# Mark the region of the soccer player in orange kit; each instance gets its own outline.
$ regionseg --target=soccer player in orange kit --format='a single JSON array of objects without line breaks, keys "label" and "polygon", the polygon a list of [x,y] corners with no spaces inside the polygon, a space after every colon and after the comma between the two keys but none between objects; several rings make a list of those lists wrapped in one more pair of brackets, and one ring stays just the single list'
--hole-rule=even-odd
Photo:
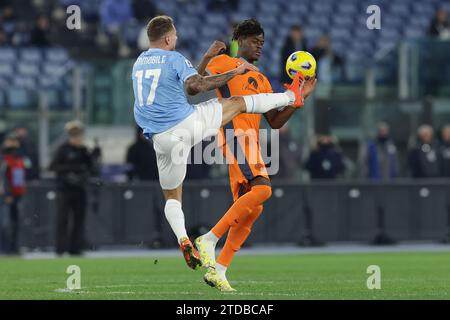
[{"label": "soccer player in orange kit", "polygon": [[[195,244],[199,252],[202,265],[208,269],[203,279],[207,284],[222,291],[235,291],[230,285],[226,277],[226,270],[234,256],[250,234],[252,226],[263,211],[263,204],[272,194],[269,176],[260,152],[259,137],[261,114],[241,114],[220,130],[219,144],[222,148],[225,158],[233,161],[229,165],[230,185],[233,196],[234,203],[214,227],[208,232],[195,240]],[[238,58],[233,58],[224,54],[213,57],[204,57],[198,68],[199,73],[221,74],[236,67],[242,58],[253,64],[260,58],[264,42],[264,30],[256,19],[243,20],[236,26],[233,33],[233,40],[237,40],[239,45]],[[260,71],[250,71],[232,79],[225,85],[216,90],[217,95],[222,98],[233,96],[244,96],[262,93],[272,93],[272,87],[267,78]],[[282,127],[295,112],[296,108],[289,106],[263,113],[271,128],[278,129]],[[302,95],[305,99],[314,89],[316,82],[316,78],[303,81]],[[217,242],[228,230],[228,235],[224,246],[216,262],[215,257],[215,247]],[[225,44],[217,41],[209,51],[218,54],[225,49]]]}]

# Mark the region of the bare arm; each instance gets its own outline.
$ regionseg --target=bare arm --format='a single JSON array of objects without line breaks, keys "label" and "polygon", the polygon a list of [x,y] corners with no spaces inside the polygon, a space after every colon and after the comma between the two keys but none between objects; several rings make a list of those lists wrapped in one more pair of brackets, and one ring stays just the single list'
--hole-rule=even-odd
[{"label": "bare arm", "polygon": [[211,59],[220,54],[226,50],[226,44],[220,41],[214,41],[214,42],[210,47],[206,53],[204,55],[197,68],[198,73],[203,76],[206,76],[206,68]]},{"label": "bare arm", "polygon": [[[267,112],[264,115],[267,121],[272,129],[279,129],[289,120],[292,115],[298,108],[290,107],[292,106],[288,106],[281,111],[274,109]],[[317,79],[310,79],[306,81],[302,91],[302,94],[305,99],[311,94],[315,87]]]},{"label": "bare arm", "polygon": [[281,111],[274,109],[267,112],[264,115],[267,121],[272,129],[280,129],[287,122],[297,109],[298,108],[290,107],[292,106],[288,106]]},{"label": "bare arm", "polygon": [[205,92],[222,87],[224,85],[230,80],[237,75],[245,73],[248,70],[252,70],[259,71],[256,67],[249,63],[243,60],[243,63],[236,68],[224,73],[216,75],[207,76],[203,76],[199,74],[189,77],[185,82],[186,90],[189,95],[195,95],[201,92]]}]

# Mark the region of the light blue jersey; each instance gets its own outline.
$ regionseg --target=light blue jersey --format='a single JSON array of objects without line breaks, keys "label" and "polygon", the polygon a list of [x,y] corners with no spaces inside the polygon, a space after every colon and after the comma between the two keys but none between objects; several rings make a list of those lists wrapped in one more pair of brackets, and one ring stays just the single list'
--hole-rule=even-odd
[{"label": "light blue jersey", "polygon": [[134,115],[136,123],[143,129],[144,133],[150,136],[166,131],[191,115],[194,109],[188,102],[184,90],[184,83],[186,79],[198,73],[189,61],[182,55],[175,51],[168,51],[156,48],[152,48],[140,54],[133,67],[132,76],[135,101],[134,106]]}]

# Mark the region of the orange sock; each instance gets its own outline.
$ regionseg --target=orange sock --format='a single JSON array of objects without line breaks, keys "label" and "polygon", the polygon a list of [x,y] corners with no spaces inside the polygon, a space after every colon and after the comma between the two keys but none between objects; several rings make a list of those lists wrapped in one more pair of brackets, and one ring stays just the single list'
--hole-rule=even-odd
[{"label": "orange sock", "polygon": [[218,258],[217,257],[217,262],[226,267],[228,267],[235,254],[235,253],[239,251],[242,245],[248,237],[251,231],[252,227],[254,223],[258,218],[262,212],[264,206],[258,205],[247,218],[236,226],[232,226],[229,232],[224,246]]},{"label": "orange sock", "polygon": [[256,185],[251,188],[251,190],[246,193],[235,201],[234,203],[225,214],[219,221],[211,230],[218,238],[221,238],[229,228],[238,224],[242,221],[251,213],[253,209],[260,205],[265,201],[270,198],[271,194],[271,187],[266,185]]}]

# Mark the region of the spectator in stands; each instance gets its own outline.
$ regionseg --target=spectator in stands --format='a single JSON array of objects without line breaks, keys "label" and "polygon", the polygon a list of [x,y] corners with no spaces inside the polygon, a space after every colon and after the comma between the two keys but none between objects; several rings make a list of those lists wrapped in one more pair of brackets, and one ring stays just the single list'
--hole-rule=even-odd
[{"label": "spectator in stands", "polygon": [[299,25],[293,25],[290,29],[288,35],[285,40],[284,44],[281,50],[281,75],[280,80],[284,83],[290,83],[290,79],[285,70],[285,64],[287,59],[293,52],[302,50],[307,51],[306,40],[304,36],[303,28]]},{"label": "spectator in stands", "polygon": [[133,11],[130,0],[104,0],[101,5],[100,12],[101,22],[103,27],[107,33],[112,34],[116,34],[120,31],[120,27],[127,22],[133,18]]},{"label": "spectator in stands", "polygon": [[331,41],[328,35],[325,34],[320,37],[318,42],[310,52],[315,58],[318,63],[317,70],[317,76],[320,82],[328,84],[331,83],[333,74],[333,68],[340,67],[342,66],[343,62],[340,56],[337,55],[333,50],[331,45]]},{"label": "spectator in stands", "polygon": [[41,47],[45,47],[50,45],[49,35],[50,27],[50,23],[48,17],[45,15],[39,15],[36,22],[36,26],[34,28],[31,33],[31,44],[35,46]]},{"label": "spectator in stands", "polygon": [[39,173],[39,160],[37,146],[33,142],[29,140],[28,127],[20,125],[15,128],[15,133],[19,139],[20,145],[18,151],[24,160],[26,171],[26,177],[27,181],[39,179],[40,174]]},{"label": "spectator in stands", "polygon": [[141,181],[158,180],[158,171],[155,152],[151,144],[150,140],[146,139],[143,134],[141,128],[137,127],[136,132],[136,139],[134,143],[128,148],[126,158],[126,162],[129,167],[128,173],[128,177],[130,181],[136,180]]},{"label": "spectator in stands", "polygon": [[301,156],[301,147],[298,141],[293,137],[288,122],[279,130],[279,170],[277,174],[272,177],[276,179],[279,178],[290,179],[294,178],[298,172],[302,161]]},{"label": "spectator in stands", "polygon": [[437,10],[430,24],[429,30],[429,34],[442,40],[445,40],[450,39],[450,24],[449,20],[448,13],[444,8],[439,8],[441,9]]},{"label": "spectator in stands", "polygon": [[334,179],[344,172],[345,168],[342,154],[336,145],[333,137],[327,134],[317,136],[317,145],[311,153],[305,165],[306,170],[310,172],[311,179]]},{"label": "spectator in stands", "polygon": [[412,177],[417,178],[435,178],[440,176],[441,172],[441,160],[438,145],[434,142],[433,137],[434,132],[432,127],[428,125],[421,125],[418,130],[418,139],[415,147],[410,151],[409,158],[409,164]]},{"label": "spectator in stands", "polygon": [[68,135],[68,140],[58,148],[49,168],[56,173],[58,189],[58,211],[56,221],[56,253],[61,256],[64,252],[68,252],[73,255],[81,255],[84,243],[83,234],[87,197],[86,190],[89,178],[98,174],[98,170],[97,166],[100,153],[98,147],[91,152],[83,144],[84,129],[82,124],[78,121],[72,121],[66,124],[65,129]]},{"label": "spectator in stands", "polygon": [[0,164],[0,194],[6,210],[2,212],[6,215],[5,219],[0,219],[0,221],[5,220],[7,221],[0,232],[2,238],[3,248],[7,254],[17,254],[19,251],[18,243],[20,212],[20,201],[26,190],[25,185],[25,168],[23,159],[18,151],[20,144],[18,137],[14,134],[10,134],[3,142],[2,151],[2,160]]},{"label": "spectator in stands", "polygon": [[386,123],[382,122],[377,125],[377,135],[375,139],[369,140],[363,151],[362,160],[362,164],[364,172],[364,176],[370,179],[377,180],[385,180],[398,177],[399,173],[397,148],[394,142],[390,137],[390,126]]},{"label": "spectator in stands", "polygon": [[441,131],[441,138],[440,153],[442,161],[442,168],[441,175],[444,177],[450,177],[450,125],[445,125]]},{"label": "spectator in stands", "polygon": [[2,27],[2,28],[8,36],[9,37],[11,36],[15,29],[16,28],[17,20],[16,14],[14,8],[12,4],[6,4],[1,11],[0,16],[0,20]]},{"label": "spectator in stands", "polygon": [[19,21],[17,24],[15,29],[11,37],[11,42],[13,46],[20,47],[26,46],[30,44],[30,33],[27,27],[26,23],[22,22],[24,21]]}]

